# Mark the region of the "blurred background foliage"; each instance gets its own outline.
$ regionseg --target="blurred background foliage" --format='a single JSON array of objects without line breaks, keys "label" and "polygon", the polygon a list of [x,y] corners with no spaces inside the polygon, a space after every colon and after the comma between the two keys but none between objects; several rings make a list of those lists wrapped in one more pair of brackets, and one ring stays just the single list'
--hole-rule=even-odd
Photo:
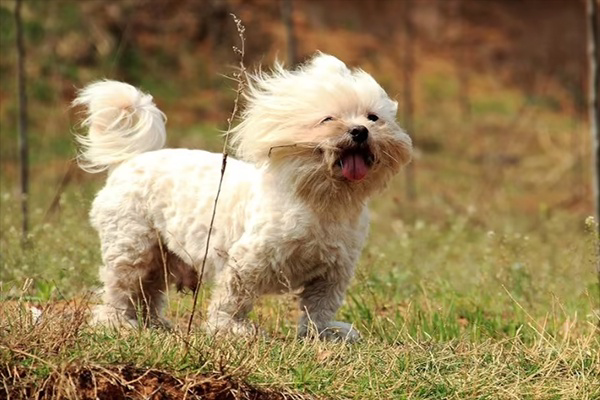
[{"label": "blurred background foliage", "polygon": [[[415,64],[412,79],[414,98],[413,136],[418,150],[415,169],[427,168],[428,154],[441,152],[450,156],[442,174],[476,174],[484,190],[506,189],[504,182],[515,178],[515,170],[523,186],[517,203],[528,210],[558,206],[591,212],[589,177],[589,139],[585,129],[586,75],[584,1],[536,0],[500,1],[448,0],[403,1],[318,0],[294,0],[292,19],[297,45],[296,59],[302,61],[318,50],[331,53],[374,74],[403,109],[405,49],[410,44]],[[33,174],[61,172],[65,160],[75,155],[70,131],[78,119],[68,107],[76,89],[99,78],[122,79],[151,92],[169,118],[169,146],[217,146],[219,139],[215,132],[223,128],[232,103],[233,83],[227,79],[237,61],[231,48],[238,36],[229,13],[236,13],[247,27],[246,65],[250,68],[286,57],[286,35],[279,1],[255,0],[154,1],[150,0],[32,0],[24,2],[27,90],[30,106],[30,129]],[[4,178],[15,178],[17,157],[14,1],[0,0],[0,74],[0,113],[1,163]],[[410,17],[415,32],[407,39],[404,26]]]}]

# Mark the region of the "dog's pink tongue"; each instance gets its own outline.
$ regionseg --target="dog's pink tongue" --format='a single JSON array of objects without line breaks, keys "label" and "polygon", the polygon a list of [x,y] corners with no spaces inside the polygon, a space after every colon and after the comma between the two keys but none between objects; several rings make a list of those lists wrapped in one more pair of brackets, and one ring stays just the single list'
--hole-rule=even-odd
[{"label": "dog's pink tongue", "polygon": [[368,169],[363,157],[358,154],[354,154],[350,153],[342,158],[342,172],[344,176],[349,180],[354,181],[358,181],[362,179],[367,175]]}]

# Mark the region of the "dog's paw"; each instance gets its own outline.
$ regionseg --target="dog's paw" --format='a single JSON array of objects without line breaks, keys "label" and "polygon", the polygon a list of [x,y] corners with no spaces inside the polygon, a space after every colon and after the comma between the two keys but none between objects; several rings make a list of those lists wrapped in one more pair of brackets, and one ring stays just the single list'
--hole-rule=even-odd
[{"label": "dog's paw", "polygon": [[103,326],[117,329],[124,328],[138,328],[139,325],[137,319],[127,317],[124,313],[119,311],[113,307],[106,305],[97,305],[92,309],[92,313],[90,321],[90,325],[95,326]]},{"label": "dog's paw", "polygon": [[207,333],[214,335],[231,335],[245,337],[264,337],[266,335],[260,328],[248,321],[237,321],[232,319],[228,320],[219,319],[218,321],[210,320],[205,323],[204,327]]},{"label": "dog's paw", "polygon": [[173,324],[168,320],[165,318],[161,316],[154,316],[148,321],[147,325],[148,325],[153,328],[162,329],[168,331],[172,331],[174,328]]},{"label": "dog's paw", "polygon": [[361,340],[361,334],[350,324],[337,321],[332,321],[318,327],[314,326],[301,326],[298,332],[298,336],[301,337],[315,336],[315,330],[318,331],[318,337],[325,340],[334,341],[343,341],[349,343],[354,343]]},{"label": "dog's paw", "polygon": [[123,328],[128,329],[148,328],[163,329],[169,331],[173,330],[173,326],[165,317],[156,315],[148,317],[138,316],[132,316],[123,311],[108,305],[97,305],[92,310],[90,325],[95,326],[104,326],[119,329]]},{"label": "dog's paw", "polygon": [[353,343],[358,342],[361,338],[360,333],[350,324],[342,322],[334,321],[330,321],[324,328],[320,330],[319,336],[324,339],[328,340],[337,341],[344,341],[349,343]]}]

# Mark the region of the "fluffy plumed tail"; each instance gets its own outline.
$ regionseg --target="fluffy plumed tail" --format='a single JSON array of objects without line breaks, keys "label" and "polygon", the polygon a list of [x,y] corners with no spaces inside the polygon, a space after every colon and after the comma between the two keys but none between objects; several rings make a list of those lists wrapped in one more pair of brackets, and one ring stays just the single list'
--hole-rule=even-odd
[{"label": "fluffy plumed tail", "polygon": [[95,173],[110,169],[122,162],[144,152],[161,149],[164,145],[166,138],[165,122],[166,118],[163,112],[158,109],[152,100],[152,96],[143,92],[128,84],[116,81],[106,80],[90,84],[79,92],[77,98],[72,102],[73,106],[86,106],[86,117],[82,123],[88,130],[87,135],[76,135],[80,148],[78,162],[81,168],[88,172]]}]

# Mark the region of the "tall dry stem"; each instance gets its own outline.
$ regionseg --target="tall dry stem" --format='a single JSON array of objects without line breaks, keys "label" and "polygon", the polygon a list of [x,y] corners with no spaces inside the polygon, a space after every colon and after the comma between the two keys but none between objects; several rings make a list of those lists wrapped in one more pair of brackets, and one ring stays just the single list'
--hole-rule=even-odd
[{"label": "tall dry stem", "polygon": [[236,94],[234,101],[232,112],[227,120],[227,129],[225,133],[222,154],[222,163],[218,188],[216,193],[210,222],[206,240],[205,252],[203,257],[198,281],[194,293],[193,304],[187,328],[187,335],[191,333],[191,328],[196,311],[199,292],[202,285],[212,232],[219,198],[226,168],[228,155],[228,142],[231,130],[233,126],[233,122],[237,116],[239,109],[239,100],[246,86],[245,77],[246,69],[244,64],[245,46],[245,28],[241,21],[233,12],[231,15],[235,23],[240,43],[240,47],[234,46],[232,51],[239,56],[239,70],[233,73],[232,78],[237,83]]}]

